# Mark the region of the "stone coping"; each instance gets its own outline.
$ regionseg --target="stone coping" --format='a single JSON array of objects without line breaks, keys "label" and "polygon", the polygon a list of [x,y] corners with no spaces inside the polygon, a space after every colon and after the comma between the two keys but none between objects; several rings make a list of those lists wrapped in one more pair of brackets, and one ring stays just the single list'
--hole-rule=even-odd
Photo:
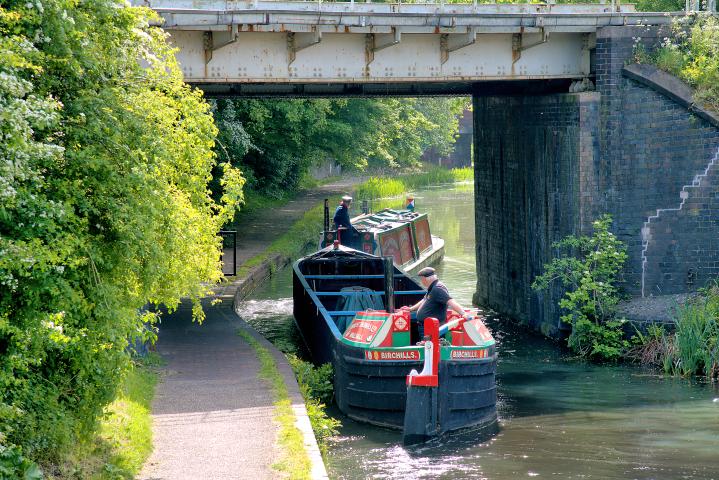
[{"label": "stone coping", "polygon": [[[311,479],[316,480],[327,480],[328,476],[307,412],[304,399],[301,394],[296,378],[284,354],[278,350],[275,346],[246,322],[242,321],[242,327],[259,342],[270,351],[287,388],[290,398],[295,419],[295,425],[303,436],[303,443],[311,463]],[[273,272],[285,266],[290,262],[290,258],[279,253],[270,257],[248,272],[245,277],[236,280],[231,284],[235,292],[229,292],[233,299],[233,310],[237,316],[236,309],[237,305],[245,298],[260,284],[272,276]]]},{"label": "stone coping", "polygon": [[624,67],[622,72],[624,76],[640,83],[660,93],[686,108],[691,112],[718,128],[719,128],[719,114],[706,109],[702,106],[694,102],[694,89],[675,76],[662,70],[655,66],[646,64],[631,64]]}]

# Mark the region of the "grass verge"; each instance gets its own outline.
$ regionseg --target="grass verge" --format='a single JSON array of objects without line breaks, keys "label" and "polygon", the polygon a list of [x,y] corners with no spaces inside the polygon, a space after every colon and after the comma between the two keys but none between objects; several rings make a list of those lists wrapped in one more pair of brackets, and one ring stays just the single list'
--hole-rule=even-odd
[{"label": "grass verge", "polygon": [[288,475],[290,479],[309,479],[311,474],[311,462],[305,449],[302,434],[295,425],[295,418],[292,409],[288,391],[271,353],[246,331],[240,329],[237,334],[254,349],[260,362],[260,369],[258,376],[270,384],[274,399],[275,417],[280,427],[279,436],[279,443],[284,457],[273,465],[273,468]]},{"label": "grass verge", "polygon": [[664,70],[678,77],[695,88],[694,96],[696,101],[714,112],[719,112],[719,18],[711,15],[697,14],[678,18],[673,21],[672,34],[664,39],[660,48],[653,52],[648,52],[638,43],[634,59],[639,63],[651,63]]},{"label": "grass verge", "polygon": [[241,277],[245,276],[249,270],[258,265],[275,254],[279,253],[287,256],[291,258],[296,258],[302,255],[308,246],[319,243],[319,236],[322,229],[323,213],[323,203],[320,203],[308,211],[297,221],[293,224],[287,232],[279,237],[269,245],[265,251],[251,258],[238,268],[238,276]]},{"label": "grass verge", "polygon": [[106,414],[101,423],[100,428],[95,438],[78,445],[69,459],[63,465],[43,466],[47,478],[52,480],[77,479],[109,480],[132,479],[139,472],[152,450],[152,428],[151,405],[159,375],[157,369],[161,364],[160,356],[151,353],[148,357],[135,360],[133,367],[128,373],[121,385],[117,398],[106,408]]},{"label": "grass verge", "polygon": [[399,176],[391,177],[372,177],[358,187],[356,191],[356,198],[363,200],[373,200],[383,198],[389,198],[401,196],[415,189],[426,186],[446,184],[460,182],[467,182],[472,180],[474,175],[472,167],[449,169],[434,166],[428,168],[426,171],[418,173],[411,173]]}]

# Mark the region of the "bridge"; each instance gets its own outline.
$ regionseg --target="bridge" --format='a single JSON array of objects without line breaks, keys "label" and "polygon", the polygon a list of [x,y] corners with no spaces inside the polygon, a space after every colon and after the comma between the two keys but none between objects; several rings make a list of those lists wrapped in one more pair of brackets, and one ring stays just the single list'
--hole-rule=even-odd
[{"label": "bridge", "polygon": [[582,80],[592,74],[597,29],[609,26],[668,25],[672,15],[636,12],[632,5],[609,4],[395,4],[391,3],[183,0],[134,1],[135,4],[148,5],[160,14],[173,43],[179,48],[178,58],[186,81],[200,86],[210,95],[309,95],[470,93],[472,83],[514,80],[562,80]]},{"label": "bridge", "polygon": [[[694,103],[691,90],[677,79],[648,65],[632,65],[637,45],[650,51],[661,43],[675,14],[636,12],[630,4],[460,4],[181,0],[132,0],[157,10],[178,51],[178,58],[186,80],[213,96],[308,96],[472,94],[474,111],[475,218],[478,280],[475,302],[517,318],[552,336],[562,328],[557,303],[561,290],[539,295],[529,285],[555,253],[551,244],[567,235],[591,233],[593,220],[608,212],[614,217],[613,232],[627,245],[628,260],[623,275],[625,291],[637,297],[690,292],[719,276],[719,116]],[[698,0],[689,0],[688,8],[698,9]],[[715,12],[716,0],[705,2]]]}]

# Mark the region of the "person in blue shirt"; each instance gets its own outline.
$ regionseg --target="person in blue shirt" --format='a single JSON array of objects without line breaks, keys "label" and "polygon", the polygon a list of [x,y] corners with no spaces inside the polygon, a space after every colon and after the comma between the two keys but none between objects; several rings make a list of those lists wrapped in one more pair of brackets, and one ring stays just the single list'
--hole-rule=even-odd
[{"label": "person in blue shirt", "polygon": [[352,197],[348,196],[343,196],[340,204],[336,210],[333,219],[335,226],[338,230],[342,228],[340,235],[341,243],[350,247],[356,235],[356,230],[352,227],[350,219],[349,210],[352,201]]}]

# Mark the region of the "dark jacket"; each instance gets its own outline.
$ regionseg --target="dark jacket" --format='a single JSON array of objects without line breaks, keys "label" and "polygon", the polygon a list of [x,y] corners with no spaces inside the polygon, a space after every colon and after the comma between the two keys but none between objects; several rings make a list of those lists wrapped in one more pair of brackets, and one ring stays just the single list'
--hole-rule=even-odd
[{"label": "dark jacket", "polygon": [[336,227],[344,227],[351,230],[351,225],[348,208],[344,204],[340,204],[337,208],[333,218]]}]

